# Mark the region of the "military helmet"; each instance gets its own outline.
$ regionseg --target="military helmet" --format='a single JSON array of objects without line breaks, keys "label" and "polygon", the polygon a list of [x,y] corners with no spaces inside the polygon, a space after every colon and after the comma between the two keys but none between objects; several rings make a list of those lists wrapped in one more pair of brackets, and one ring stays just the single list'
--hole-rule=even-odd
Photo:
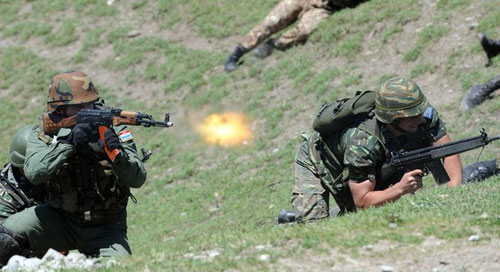
[{"label": "military helmet", "polygon": [[18,130],[14,135],[10,145],[9,154],[8,159],[12,165],[19,168],[23,167],[25,159],[27,143],[28,143],[28,138],[32,130],[32,126],[25,126]]},{"label": "military helmet", "polygon": [[387,124],[391,123],[398,118],[413,117],[424,113],[429,104],[427,99],[418,85],[413,80],[402,78],[391,78],[384,82],[376,93],[375,104],[375,115],[378,120]]},{"label": "military helmet", "polygon": [[99,99],[98,91],[94,86],[89,76],[82,72],[78,71],[68,71],[54,76],[51,81],[48,92],[47,102],[48,112],[54,112],[58,106],[65,105],[73,105],[86,103],[95,101]]}]

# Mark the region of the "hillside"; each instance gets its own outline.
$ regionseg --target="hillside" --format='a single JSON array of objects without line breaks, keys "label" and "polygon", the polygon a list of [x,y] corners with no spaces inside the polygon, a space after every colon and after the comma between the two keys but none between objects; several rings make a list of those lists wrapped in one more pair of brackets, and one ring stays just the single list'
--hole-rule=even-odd
[{"label": "hillside", "polygon": [[[88,73],[108,105],[152,114],[158,120],[168,111],[175,126],[167,129],[131,127],[138,148],[152,149],[154,154],[147,163],[148,179],[144,187],[133,191],[138,203],[128,203],[128,236],[134,255],[112,271],[292,271],[296,270],[365,271],[382,271],[381,266],[388,265],[396,271],[500,271],[500,177],[457,189],[439,188],[429,176],[423,190],[396,203],[346,216],[305,225],[277,225],[278,210],[290,207],[289,198],[294,183],[293,162],[301,132],[311,132],[311,123],[323,103],[351,95],[357,90],[376,89],[384,79],[396,75],[416,79],[445,122],[454,140],[476,135],[481,127],[492,135],[499,135],[500,101],[498,95],[467,114],[459,110],[460,101],[470,86],[481,83],[500,72],[500,58],[494,58],[492,66],[485,68],[486,58],[476,38],[479,31],[500,39],[500,0],[373,0],[330,16],[305,44],[260,60],[248,53],[243,59],[244,63],[233,73],[223,73],[223,63],[240,38],[262,19],[278,1],[254,0],[181,1],[173,0],[145,1],[54,0],[1,0],[0,5],[0,109],[0,142],[4,148],[0,160],[6,162],[11,135],[22,125],[37,123],[37,116],[45,110],[47,88],[51,77],[61,71],[76,69]],[[246,144],[228,148],[205,143],[196,128],[209,113],[242,112],[254,138]],[[494,159],[500,152],[500,143],[494,143],[482,152],[481,159]],[[476,161],[479,149],[462,155],[464,164]],[[468,241],[472,235],[478,235],[479,241]]]}]

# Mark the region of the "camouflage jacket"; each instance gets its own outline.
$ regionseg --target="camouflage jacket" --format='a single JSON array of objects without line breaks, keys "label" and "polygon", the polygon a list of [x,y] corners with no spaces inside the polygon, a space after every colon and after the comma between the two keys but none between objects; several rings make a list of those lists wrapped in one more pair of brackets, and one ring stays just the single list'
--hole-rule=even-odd
[{"label": "camouflage jacket", "polygon": [[[324,145],[322,156],[322,160],[325,166],[335,180],[339,180],[339,176],[344,175],[340,178],[344,184],[349,180],[357,181],[361,182],[367,180],[377,180],[378,171],[381,166],[386,160],[391,151],[397,151],[404,150],[408,151],[432,145],[435,142],[446,134],[445,123],[439,118],[438,113],[434,108],[428,107],[424,114],[423,120],[415,133],[403,135],[399,137],[394,136],[386,127],[383,123],[378,122],[374,116],[345,129],[338,133],[322,138]],[[391,184],[378,184],[375,189],[382,190]]]},{"label": "camouflage jacket", "polygon": [[60,140],[65,138],[72,130],[64,128],[60,129],[57,135],[48,136],[42,133],[40,127],[34,128],[28,139],[28,143],[26,152],[25,175],[33,184],[47,184],[50,191],[49,205],[69,213],[79,213],[97,210],[101,211],[123,209],[126,204],[126,199],[130,194],[129,188],[137,188],[142,186],[146,179],[146,171],[142,162],[137,153],[135,144],[129,130],[124,126],[117,126],[113,128],[119,137],[123,147],[124,155],[120,156],[112,163],[108,160],[101,144],[97,143],[91,143],[83,150],[77,150],[75,146]]},{"label": "camouflage jacket", "polygon": [[15,171],[13,167],[10,163],[7,163],[0,173],[0,221],[4,220],[11,215],[21,211],[31,206],[41,204],[47,202],[47,192],[44,185],[40,185],[36,186],[32,184],[23,176]]}]

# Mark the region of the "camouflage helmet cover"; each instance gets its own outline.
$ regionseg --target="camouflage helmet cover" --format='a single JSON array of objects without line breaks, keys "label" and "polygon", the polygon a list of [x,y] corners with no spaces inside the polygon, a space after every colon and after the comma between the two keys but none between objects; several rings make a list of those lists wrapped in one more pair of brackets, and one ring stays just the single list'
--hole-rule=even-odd
[{"label": "camouflage helmet cover", "polygon": [[65,105],[70,105],[81,104],[95,101],[99,99],[98,91],[94,86],[89,76],[82,72],[78,71],[69,71],[57,75],[52,78],[49,88],[47,100],[47,107],[49,112],[54,112],[58,106]]},{"label": "camouflage helmet cover", "polygon": [[387,124],[392,123],[395,119],[416,116],[424,113],[429,104],[427,99],[418,85],[413,80],[402,78],[392,78],[384,82],[376,94],[375,103],[375,114],[377,119],[382,122]]},{"label": "camouflage helmet cover", "polygon": [[25,126],[18,130],[14,135],[10,145],[9,154],[8,158],[11,164],[16,167],[21,168],[23,167],[25,159],[27,143],[28,143],[28,138],[32,130],[32,126]]}]

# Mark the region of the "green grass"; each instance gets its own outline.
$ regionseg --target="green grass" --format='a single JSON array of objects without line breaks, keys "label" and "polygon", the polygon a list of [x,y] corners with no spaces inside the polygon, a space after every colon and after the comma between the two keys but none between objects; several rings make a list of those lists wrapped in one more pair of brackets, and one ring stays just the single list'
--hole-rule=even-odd
[{"label": "green grass", "polygon": [[[320,105],[365,89],[375,89],[386,79],[396,76],[410,76],[434,92],[451,89],[464,93],[472,85],[484,82],[499,72],[500,58],[494,58],[492,67],[486,68],[476,54],[483,54],[476,40],[449,51],[434,46],[443,38],[454,34],[453,25],[465,23],[452,16],[478,18],[478,30],[494,37],[499,35],[497,1],[440,0],[428,15],[418,0],[373,0],[335,13],[323,22],[305,45],[294,47],[284,52],[278,51],[264,61],[245,54],[243,65],[231,73],[222,73],[222,66],[229,52],[243,35],[260,21],[278,1],[179,1],[173,0],[116,2],[109,7],[105,1],[62,0],[16,1],[2,0],[0,6],[0,112],[4,120],[0,125],[2,146],[8,147],[11,135],[21,126],[37,122],[37,115],[44,111],[47,87],[52,76],[63,70],[80,69],[93,75],[95,83],[108,105],[149,113],[160,120],[165,112],[170,112],[175,126],[167,129],[130,127],[138,147],[153,150],[154,154],[147,163],[148,181],[142,188],[132,191],[139,202],[128,207],[129,237],[134,255],[109,271],[149,270],[154,271],[268,271],[280,265],[281,259],[325,252],[334,248],[353,256],[360,256],[363,246],[386,240],[400,247],[418,245],[430,235],[450,241],[467,238],[479,228],[486,238],[498,238],[499,178],[456,189],[438,187],[430,177],[426,178],[424,190],[394,203],[338,218],[302,225],[276,225],[278,209],[290,208],[289,197],[294,184],[294,156],[302,131],[308,132]],[[194,129],[207,114],[225,111],[244,112],[255,138],[248,144],[233,149],[206,145]],[[490,135],[498,135],[498,97],[467,113],[456,110],[461,97],[450,96],[451,101],[439,101],[439,111],[454,139],[478,135],[479,128],[484,127]],[[395,53],[394,61],[385,67],[373,62],[363,52],[367,51]],[[495,159],[500,151],[498,143],[492,143],[483,152],[481,159]],[[465,164],[475,161],[479,149],[462,155]],[[192,48],[189,37],[196,37],[210,46]],[[445,54],[443,58],[425,58],[429,49]],[[220,254],[209,261],[197,257],[207,255],[211,250]],[[408,39],[408,51],[400,52],[401,38]],[[139,30],[142,35],[132,38],[126,36],[132,30]],[[175,37],[165,35],[176,31],[189,31]],[[258,260],[263,253],[271,256],[268,262]],[[3,149],[0,159],[7,162],[7,148]],[[413,38],[415,27],[421,31]],[[474,3],[475,10],[466,9]]]}]

